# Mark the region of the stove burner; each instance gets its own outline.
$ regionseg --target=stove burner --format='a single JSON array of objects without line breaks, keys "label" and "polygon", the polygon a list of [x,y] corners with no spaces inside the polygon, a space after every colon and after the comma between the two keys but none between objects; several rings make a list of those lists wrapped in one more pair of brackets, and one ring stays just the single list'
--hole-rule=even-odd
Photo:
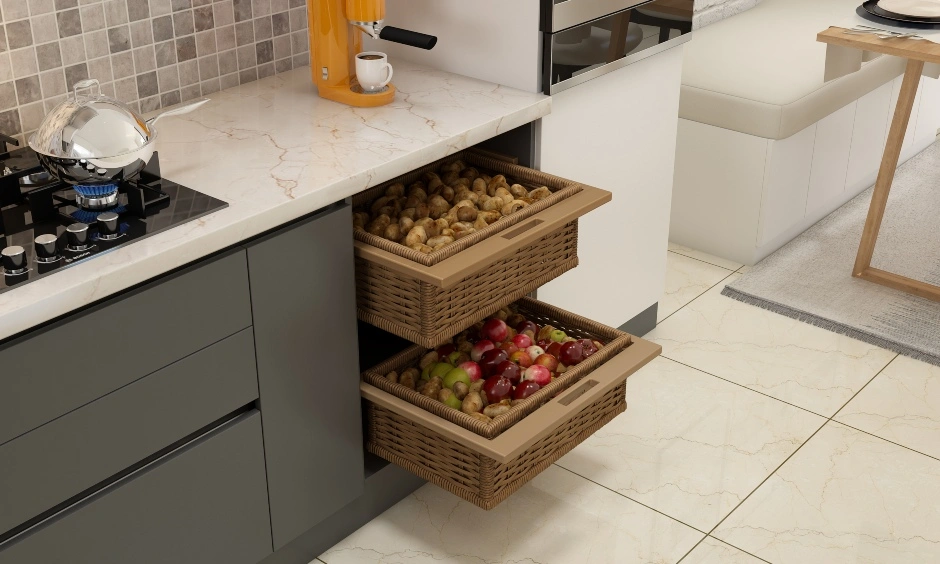
[{"label": "stove burner", "polygon": [[77,205],[84,210],[106,210],[115,206],[118,200],[118,186],[115,184],[108,184],[104,185],[99,185],[87,186],[77,185],[73,186],[76,196],[75,200]]},{"label": "stove burner", "polygon": [[98,217],[103,214],[109,212],[120,214],[125,213],[128,209],[123,205],[118,205],[110,209],[93,211],[82,209],[76,209],[67,215],[76,220],[76,221],[88,224],[92,224],[96,222]]}]

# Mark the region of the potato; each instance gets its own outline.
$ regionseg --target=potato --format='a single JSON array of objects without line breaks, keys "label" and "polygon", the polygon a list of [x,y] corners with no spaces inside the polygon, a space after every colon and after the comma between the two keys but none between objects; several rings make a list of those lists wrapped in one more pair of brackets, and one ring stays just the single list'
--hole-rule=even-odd
[{"label": "potato", "polygon": [[402,372],[399,378],[399,383],[402,385],[411,389],[415,389],[416,385],[420,378],[420,373],[417,369],[413,368],[409,368]]},{"label": "potato", "polygon": [[387,380],[392,383],[398,383],[399,381],[399,376],[398,372],[394,371],[390,371],[385,377],[386,379]]},{"label": "potato", "polygon": [[472,234],[476,232],[475,228],[471,227],[470,229],[464,230],[457,233],[456,234],[454,239],[459,240]]},{"label": "potato", "polygon": [[401,217],[399,220],[399,227],[402,234],[405,235],[414,227],[415,223],[413,220],[407,217]]},{"label": "potato", "polygon": [[456,397],[462,401],[466,397],[469,392],[469,386],[463,382],[457,381],[453,386],[453,392]]},{"label": "potato", "polygon": [[472,222],[476,220],[478,213],[476,207],[471,204],[458,207],[456,213],[457,219],[461,222]]},{"label": "potato", "polygon": [[415,244],[410,247],[414,250],[420,252],[424,254],[430,254],[435,249],[425,244]]},{"label": "potato", "polygon": [[405,192],[405,186],[401,183],[396,183],[388,186],[385,192],[385,196],[397,198],[403,196]]},{"label": "potato", "polygon": [[399,218],[405,218],[409,219],[413,221],[417,218],[417,212],[416,208],[412,207],[408,208],[402,210],[399,215]]},{"label": "potato", "polygon": [[435,363],[439,361],[439,356],[436,350],[431,350],[424,355],[421,359],[418,364],[419,368],[422,370],[427,366],[431,364]]},{"label": "potato", "polygon": [[446,214],[450,209],[450,205],[447,200],[440,195],[434,195],[428,200],[429,216],[430,218],[437,219]]},{"label": "potato", "polygon": [[460,174],[462,178],[466,178],[471,180],[471,181],[475,179],[480,176],[479,171],[474,167],[470,166],[462,171]]},{"label": "potato", "polygon": [[516,212],[520,210],[528,205],[527,203],[521,200],[513,200],[513,201],[503,206],[504,207],[500,210],[502,215],[509,215]]},{"label": "potato", "polygon": [[385,228],[392,222],[389,216],[384,214],[379,216],[373,220],[366,226],[366,230],[373,235],[382,236],[384,235]]},{"label": "potato", "polygon": [[515,199],[512,194],[506,187],[501,186],[496,189],[494,196],[501,199],[504,205],[511,202]]},{"label": "potato", "polygon": [[392,223],[385,230],[383,236],[386,239],[391,241],[398,242],[401,240],[403,235],[399,224]]},{"label": "potato", "polygon": [[529,192],[528,197],[533,200],[540,200],[548,197],[552,195],[551,191],[546,187],[543,186]]},{"label": "potato", "polygon": [[490,197],[480,206],[482,211],[497,211],[501,209],[505,204],[501,198],[497,197]]},{"label": "potato", "polygon": [[484,408],[483,414],[489,417],[495,418],[508,412],[511,408],[511,404],[509,400],[504,400],[497,404],[491,404]]},{"label": "potato", "polygon": [[415,214],[418,219],[429,217],[430,213],[430,210],[428,205],[424,203],[419,203],[415,208],[416,212]]},{"label": "potato", "polygon": [[371,204],[370,208],[373,215],[377,215],[379,209],[387,205],[387,204],[393,199],[387,196],[384,196],[377,199]]},{"label": "potato", "polygon": [[528,190],[523,186],[519,184],[514,184],[510,186],[509,190],[515,199],[523,198],[528,197]]},{"label": "potato", "polygon": [[445,245],[454,242],[455,239],[452,237],[442,235],[430,238],[426,243],[429,247],[435,248],[441,245]]},{"label": "potato", "polygon": [[478,214],[478,219],[483,218],[487,225],[496,221],[502,217],[500,211],[485,211]]},{"label": "potato", "polygon": [[455,194],[455,189],[449,186],[444,186],[440,191],[439,195],[447,202],[451,204],[454,200]]},{"label": "potato", "polygon": [[481,195],[483,194],[487,194],[487,182],[482,178],[478,178],[473,181],[472,188],[473,192]]},{"label": "potato", "polygon": [[418,244],[422,244],[426,243],[428,239],[428,235],[425,229],[421,226],[415,225],[405,237],[405,243],[408,247]]},{"label": "potato", "polygon": [[483,400],[480,392],[470,391],[464,398],[462,402],[461,411],[468,414],[478,413],[482,411],[484,408]]}]

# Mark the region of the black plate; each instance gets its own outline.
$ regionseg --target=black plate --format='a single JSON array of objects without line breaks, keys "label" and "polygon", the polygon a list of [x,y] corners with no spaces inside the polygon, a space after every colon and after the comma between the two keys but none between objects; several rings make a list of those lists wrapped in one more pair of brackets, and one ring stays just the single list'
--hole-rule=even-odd
[{"label": "black plate", "polygon": [[877,6],[878,0],[866,0],[856,11],[858,15],[869,21],[880,24],[913,29],[940,29],[940,18],[919,18],[912,16],[897,14],[884,10]]}]

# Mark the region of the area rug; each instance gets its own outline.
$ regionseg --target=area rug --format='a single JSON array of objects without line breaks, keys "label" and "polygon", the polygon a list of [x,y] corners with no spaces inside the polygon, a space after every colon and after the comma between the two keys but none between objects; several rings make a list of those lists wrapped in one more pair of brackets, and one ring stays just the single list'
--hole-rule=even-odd
[{"label": "area rug", "polygon": [[[723,289],[723,295],[940,366],[940,304],[852,277],[851,273],[872,192],[870,188],[825,218]],[[874,267],[940,286],[940,144],[936,143],[898,168],[872,263]]]}]

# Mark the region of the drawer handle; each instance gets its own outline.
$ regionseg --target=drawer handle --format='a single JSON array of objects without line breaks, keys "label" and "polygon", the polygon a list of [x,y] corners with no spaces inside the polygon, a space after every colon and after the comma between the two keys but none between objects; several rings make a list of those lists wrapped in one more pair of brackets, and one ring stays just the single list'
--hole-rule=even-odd
[{"label": "drawer handle", "polygon": [[588,379],[570,390],[560,398],[557,400],[559,404],[567,407],[577,399],[599,384],[598,380]]},{"label": "drawer handle", "polygon": [[511,229],[504,231],[501,236],[504,239],[510,240],[535,227],[545,222],[541,219],[533,219]]}]

